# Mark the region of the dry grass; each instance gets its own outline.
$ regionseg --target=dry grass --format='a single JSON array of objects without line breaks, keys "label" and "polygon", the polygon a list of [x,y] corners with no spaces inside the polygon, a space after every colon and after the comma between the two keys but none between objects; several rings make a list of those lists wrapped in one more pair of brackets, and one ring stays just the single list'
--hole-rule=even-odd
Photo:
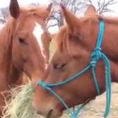
[{"label": "dry grass", "polygon": [[12,89],[9,92],[8,90],[9,94],[9,95],[11,99],[7,99],[9,100],[6,99],[6,105],[4,108],[3,117],[1,118],[33,118],[35,112],[33,108],[32,109],[31,98],[33,91],[31,84],[30,82],[29,84],[20,86]]}]

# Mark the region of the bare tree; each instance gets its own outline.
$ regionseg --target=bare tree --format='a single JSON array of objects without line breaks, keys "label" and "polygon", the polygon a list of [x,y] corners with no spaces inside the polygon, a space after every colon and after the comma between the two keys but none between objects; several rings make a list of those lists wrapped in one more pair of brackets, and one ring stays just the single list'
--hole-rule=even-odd
[{"label": "bare tree", "polygon": [[103,14],[107,12],[112,12],[112,11],[109,7],[112,5],[116,4],[118,2],[115,0],[84,0],[84,3],[87,5],[91,4],[95,6],[99,14]]},{"label": "bare tree", "polygon": [[5,23],[9,13],[8,11],[8,7],[4,7],[6,8],[1,8],[0,11],[0,21],[3,23]]},{"label": "bare tree", "polygon": [[62,4],[67,8],[73,13],[76,15],[80,14],[80,12],[86,8],[87,8],[88,5],[92,4],[97,10],[98,14],[103,14],[107,12],[111,12],[112,10],[109,8],[110,6],[115,4],[116,2],[116,0],[51,0],[52,4],[53,2],[53,7],[50,18],[52,21],[56,21],[54,22],[50,22],[50,25],[49,23],[48,27],[52,27],[58,25],[60,27],[62,24],[63,26],[63,14],[62,14],[59,6],[61,5],[59,4]]}]

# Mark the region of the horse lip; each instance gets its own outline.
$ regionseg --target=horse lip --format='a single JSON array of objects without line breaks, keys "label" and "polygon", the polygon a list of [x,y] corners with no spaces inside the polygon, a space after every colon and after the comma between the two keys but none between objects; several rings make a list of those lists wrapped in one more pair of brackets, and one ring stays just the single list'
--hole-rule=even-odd
[{"label": "horse lip", "polygon": [[53,110],[52,108],[48,113],[46,118],[51,118],[51,117]]}]

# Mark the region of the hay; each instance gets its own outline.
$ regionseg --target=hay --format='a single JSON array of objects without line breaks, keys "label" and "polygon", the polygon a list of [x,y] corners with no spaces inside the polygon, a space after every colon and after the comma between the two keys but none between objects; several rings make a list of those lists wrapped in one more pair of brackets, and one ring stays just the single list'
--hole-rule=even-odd
[{"label": "hay", "polygon": [[10,93],[10,97],[12,97],[8,100],[6,100],[6,106],[4,108],[3,117],[1,118],[33,118],[35,112],[34,111],[34,110],[31,105],[31,96],[33,92],[33,90],[30,82],[29,84],[23,85],[19,87],[17,87],[11,90]]}]

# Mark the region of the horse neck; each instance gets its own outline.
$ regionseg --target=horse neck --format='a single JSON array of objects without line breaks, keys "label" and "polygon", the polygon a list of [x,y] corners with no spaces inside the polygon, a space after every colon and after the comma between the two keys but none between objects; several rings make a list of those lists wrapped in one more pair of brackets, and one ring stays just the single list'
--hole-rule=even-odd
[{"label": "horse neck", "polygon": [[103,52],[106,54],[110,61],[111,67],[111,71],[112,81],[114,82],[118,82],[118,71],[117,73],[118,67],[118,45],[117,47],[118,41],[118,29],[117,31],[118,27],[118,20],[117,23],[114,19],[113,21],[109,20],[107,21],[105,21],[105,29],[104,34],[103,45],[102,43]]},{"label": "horse neck", "polygon": [[[117,31],[118,27],[118,20],[113,19],[112,21],[109,19],[104,19],[105,25],[104,33],[103,38],[102,45],[101,47],[103,52],[108,58],[110,62],[111,68],[111,72],[112,82],[118,82],[118,71],[117,73],[118,69],[118,29]],[[88,39],[89,36],[89,40],[87,42],[87,40],[83,40],[85,45],[83,46],[77,46],[81,48],[77,50],[81,50],[81,53],[83,57],[83,60],[85,63],[81,63],[80,66],[80,67],[84,67],[86,63],[86,64],[89,63],[91,51],[95,48],[96,43],[96,39],[98,32],[97,30],[93,29],[93,27],[89,28],[92,30],[92,36],[91,34],[86,36],[86,39]],[[100,70],[98,69],[99,71],[96,73],[101,73]],[[83,27],[86,29],[89,29],[87,28]],[[81,45],[80,43],[77,45]],[[101,69],[104,68],[103,66]]]}]

